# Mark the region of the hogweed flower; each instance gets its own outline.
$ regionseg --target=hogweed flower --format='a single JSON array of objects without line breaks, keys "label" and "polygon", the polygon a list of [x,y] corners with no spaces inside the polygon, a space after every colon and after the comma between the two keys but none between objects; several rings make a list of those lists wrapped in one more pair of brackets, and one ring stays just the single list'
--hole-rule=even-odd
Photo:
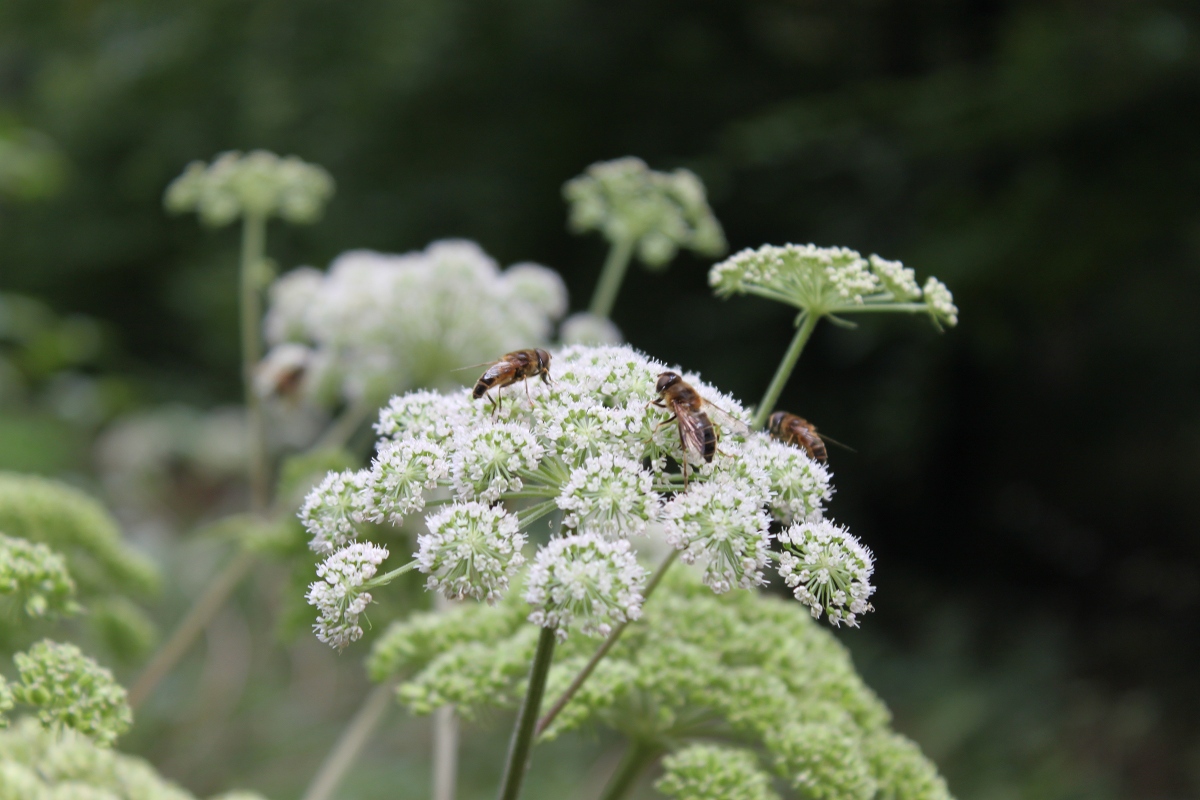
[{"label": "hogweed flower", "polygon": [[667,543],[682,551],[681,558],[686,563],[694,563],[698,556],[706,562],[704,582],[719,594],[736,587],[748,589],[765,583],[762,570],[769,560],[770,542],[769,529],[771,517],[763,510],[761,496],[745,493],[733,481],[724,480],[704,483],[676,496],[666,505],[664,526]]},{"label": "hogweed flower", "polygon": [[319,617],[313,628],[319,640],[340,650],[363,635],[358,619],[372,601],[372,595],[365,590],[367,582],[375,576],[378,567],[388,556],[387,548],[368,543],[355,542],[342,548],[322,562],[317,569],[318,580],[310,585],[306,598],[308,604],[318,607]]},{"label": "hogweed flower", "polygon": [[452,599],[471,597],[495,603],[508,587],[509,575],[525,562],[521,550],[527,540],[525,534],[518,532],[519,524],[517,518],[498,507],[491,507],[478,502],[468,502],[453,505],[427,517],[426,521],[429,532],[418,537],[417,569],[429,575],[426,586],[428,590],[441,589],[445,596]]},{"label": "hogweed flower", "polygon": [[21,602],[26,613],[33,617],[40,617],[50,613],[71,613],[79,608],[73,601],[75,585],[69,574],[64,558],[42,543],[34,543],[0,534],[0,596],[9,595]]},{"label": "hogweed flower", "polygon": [[593,533],[554,538],[539,551],[529,573],[525,599],[534,609],[529,618],[535,625],[554,629],[559,639],[565,639],[571,626],[577,622],[583,634],[606,636],[611,632],[613,624],[639,619],[641,612],[642,596],[640,590],[646,571],[639,564],[627,540],[609,541]]},{"label": "hogweed flower", "polygon": [[[374,507],[376,496],[387,496],[391,482],[384,473],[376,477],[378,482],[371,480],[374,476],[370,471],[356,471],[330,472],[307,496],[298,516],[312,537],[309,548],[320,554],[330,553],[357,536],[357,524],[363,522],[367,509]],[[371,492],[363,493],[370,486]]]},{"label": "hogweed flower", "polygon": [[[832,491],[828,471],[799,450],[747,429],[725,430],[713,461],[693,470],[686,492],[681,467],[684,459],[698,460],[683,450],[677,427],[662,424],[669,413],[653,405],[657,376],[668,367],[628,347],[569,346],[553,354],[551,383],[532,382],[500,388],[498,410],[464,390],[445,394],[424,390],[393,398],[379,415],[377,457],[368,471],[332,473],[308,495],[301,516],[317,552],[328,553],[374,529],[365,522],[403,528],[435,492],[448,507],[428,515],[429,534],[421,537],[416,557],[429,587],[453,596],[497,601],[520,563],[525,531],[536,521],[560,512],[566,537],[541,548],[530,571],[549,581],[550,565],[568,575],[572,558],[596,572],[604,559],[626,561],[624,604],[639,596],[642,571],[627,544],[630,537],[659,534],[663,522],[669,542],[705,566],[708,586],[719,592],[762,584],[772,519],[784,524],[819,518]],[[539,618],[564,635],[576,615],[591,633],[610,629],[614,621],[629,618],[601,608],[594,614],[575,606],[565,609],[541,609]],[[702,396],[744,421],[748,415],[737,401],[691,374],[684,377]],[[562,541],[606,543],[567,548]]]},{"label": "hogweed flower", "polygon": [[780,533],[777,538],[784,548],[779,558],[779,574],[792,589],[796,598],[809,607],[815,619],[824,611],[835,626],[843,623],[857,627],[857,617],[873,609],[868,600],[875,590],[869,582],[875,568],[872,553],[844,528],[825,520],[794,524]]},{"label": "hogweed flower", "polygon": [[210,165],[199,161],[192,162],[167,188],[164,205],[174,213],[195,211],[207,225],[222,226],[242,217],[264,218],[278,216],[294,224],[310,223],[317,219],[334,190],[333,180],[324,169],[293,156],[283,158],[262,149],[245,154],[234,151],[219,154]]},{"label": "hogweed flower", "polygon": [[609,539],[644,534],[649,523],[659,517],[658,499],[653,490],[654,477],[638,462],[609,453],[602,453],[587,459],[572,471],[568,480],[556,500],[558,507],[566,512],[563,522],[565,528],[586,532],[593,532]]},{"label": "hogweed flower", "polygon": [[624,339],[622,332],[612,321],[605,317],[595,315],[589,312],[579,312],[565,319],[559,329],[559,338],[563,344],[570,345],[576,344],[589,345],[614,345],[622,343]]},{"label": "hogweed flower", "polygon": [[722,229],[708,205],[703,182],[690,170],[680,169],[667,173],[650,170],[640,158],[627,157],[593,164],[580,176],[566,183],[562,192],[570,205],[570,227],[577,232],[599,230],[611,243],[624,242],[635,248],[639,259],[650,268],[664,268],[681,248],[691,249],[701,255],[716,256],[723,252],[726,246]]},{"label": "hogweed flower", "polygon": [[316,405],[332,406],[342,401],[382,403],[389,395],[419,386],[449,386],[472,377],[468,371],[455,376],[451,370],[491,360],[508,351],[547,343],[554,324],[567,310],[567,289],[556,272],[536,264],[522,263],[503,269],[473,241],[448,240],[431,243],[424,251],[395,255],[360,250],[343,253],[334,260],[327,273],[303,266],[276,279],[269,289],[269,307],[263,324],[269,349],[262,369],[278,371],[281,365],[304,361],[295,379],[299,396]]},{"label": "hogweed flower", "polygon": [[951,327],[956,326],[958,321],[958,311],[950,291],[942,282],[931,276],[927,281],[924,288],[924,298],[935,324],[942,323]]},{"label": "hogweed flower", "polygon": [[100,744],[109,745],[130,727],[132,716],[125,690],[115,680],[111,672],[86,656],[75,645],[44,640],[35,644],[25,653],[19,653],[13,658],[21,681],[12,685],[12,694],[17,703],[37,707],[39,720],[46,726],[57,728],[70,728],[90,737]]},{"label": "hogweed flower", "polygon": [[935,278],[926,283],[926,290],[934,289],[937,299],[928,303],[917,302],[923,295],[912,270],[895,261],[890,261],[875,255],[866,258],[849,248],[788,244],[783,246],[765,245],[755,250],[746,249],[713,266],[708,280],[719,296],[726,297],[736,294],[753,294],[788,304],[815,318],[849,313],[888,311],[929,313],[935,323],[956,324],[957,319],[949,291]]}]

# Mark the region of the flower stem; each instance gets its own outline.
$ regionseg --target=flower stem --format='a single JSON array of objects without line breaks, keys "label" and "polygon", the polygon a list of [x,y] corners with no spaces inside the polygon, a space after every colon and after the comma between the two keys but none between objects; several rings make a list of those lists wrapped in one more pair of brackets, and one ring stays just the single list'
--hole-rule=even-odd
[{"label": "flower stem", "polygon": [[310,450],[314,451],[343,448],[365,420],[374,410],[373,404],[360,400],[346,407],[326,429]]},{"label": "flower stem", "polygon": [[753,427],[757,429],[763,428],[792,372],[801,353],[818,322],[819,316],[812,313],[806,313],[793,339],[761,401],[753,419]]},{"label": "flower stem", "polygon": [[131,707],[136,708],[148,698],[193,643],[198,635],[205,629],[236,587],[247,574],[255,561],[255,554],[242,549],[212,580],[164,645],[155,653],[130,690],[128,698]]},{"label": "flower stem", "polygon": [[458,747],[458,726],[453,706],[447,705],[439,708],[434,712],[433,723],[434,732],[433,755],[433,779],[432,800],[454,800],[455,795]]},{"label": "flower stem", "polygon": [[381,722],[390,702],[397,680],[393,678],[379,685],[369,694],[324,761],[303,796],[303,800],[328,800],[334,793],[348,769],[353,765],[363,747]]},{"label": "flower stem", "polygon": [[542,628],[531,668],[529,683],[525,699],[516,722],[498,800],[517,800],[528,765],[534,737],[534,732],[556,643],[556,631],[552,628]]},{"label": "flower stem", "polygon": [[627,237],[615,239],[612,243],[589,308],[591,314],[600,317],[609,318],[633,253],[633,241]]},{"label": "flower stem", "polygon": [[[538,722],[535,734],[539,736],[544,732],[577,692],[602,660],[616,643],[630,622],[626,621],[616,626],[587,663],[542,718]],[[679,555],[679,550],[672,550],[648,582],[643,593],[643,606]]]},{"label": "flower stem", "polygon": [[616,770],[603,791],[600,800],[620,800],[635,784],[642,771],[658,756],[658,750],[639,741],[632,741]]},{"label": "flower stem", "polygon": [[413,570],[418,566],[418,562],[414,560],[403,566],[371,579],[363,583],[362,588],[365,590],[388,584],[397,577]]},{"label": "flower stem", "polygon": [[263,263],[265,256],[266,217],[258,214],[248,214],[244,217],[240,271],[240,298],[242,367],[248,430],[247,442],[252,511],[263,513],[269,504],[269,469],[266,446],[265,423],[262,406],[254,385],[255,371],[262,357],[261,320],[261,298]]}]

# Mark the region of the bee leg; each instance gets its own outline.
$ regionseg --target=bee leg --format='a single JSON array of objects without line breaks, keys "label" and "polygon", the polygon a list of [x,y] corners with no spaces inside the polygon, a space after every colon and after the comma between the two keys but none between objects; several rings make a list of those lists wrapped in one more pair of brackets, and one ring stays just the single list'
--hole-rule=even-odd
[{"label": "bee leg", "polygon": [[686,451],[683,455],[682,465],[682,469],[684,480],[684,491],[686,492],[688,488],[689,482],[688,461],[687,454]]},{"label": "bee leg", "polygon": [[494,420],[499,410],[499,406],[497,402],[496,398],[490,395],[490,389],[489,392],[485,392],[485,396],[491,404],[493,409],[492,416]]},{"label": "bee leg", "polygon": [[664,426],[672,422],[676,421],[677,417],[676,415],[672,415],[672,416],[665,420],[659,423],[654,430],[654,433],[656,433]]},{"label": "bee leg", "polygon": [[527,395],[531,409],[535,407],[531,397],[527,378],[522,382],[524,383]]},{"label": "bee leg", "polygon": [[543,383],[548,385],[552,383],[548,370],[546,370],[541,373],[541,376]]}]

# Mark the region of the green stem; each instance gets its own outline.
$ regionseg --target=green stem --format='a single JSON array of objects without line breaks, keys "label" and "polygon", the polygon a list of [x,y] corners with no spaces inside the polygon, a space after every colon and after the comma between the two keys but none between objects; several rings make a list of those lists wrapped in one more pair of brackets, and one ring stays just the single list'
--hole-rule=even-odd
[{"label": "green stem", "polygon": [[209,583],[203,593],[165,643],[154,655],[138,677],[128,695],[129,705],[136,709],[152,694],[159,684],[191,646],[195,639],[207,626],[254,564],[256,555],[243,549]]},{"label": "green stem", "polygon": [[414,560],[403,566],[371,579],[363,583],[362,587],[364,590],[378,587],[389,583],[397,577],[413,570],[418,566],[418,562]]},{"label": "green stem", "polygon": [[262,357],[261,320],[261,297],[263,266],[265,256],[266,216],[250,214],[244,217],[240,271],[241,346],[243,381],[248,424],[247,441],[252,510],[262,514],[269,504],[269,469],[266,446],[265,423],[261,402],[254,386],[255,372]]},{"label": "green stem", "polygon": [[[630,622],[626,621],[619,624],[609,635],[563,693],[557,699],[544,716],[537,722],[536,735],[540,735],[544,732],[577,692],[618,640]],[[678,556],[679,550],[672,550],[650,579],[643,593],[643,607]]]},{"label": "green stem", "polygon": [[659,751],[653,747],[637,741],[632,741],[613,775],[601,795],[600,800],[620,800],[635,784],[637,779],[646,767],[657,758]]},{"label": "green stem", "polygon": [[373,404],[359,400],[345,408],[341,413],[326,429],[317,441],[309,450],[313,451],[343,448],[365,420],[374,410]]},{"label": "green stem", "polygon": [[812,313],[806,313],[765,394],[756,411],[753,421],[753,427],[757,429],[763,428],[792,372],[804,347],[816,326],[819,317]]},{"label": "green stem", "polygon": [[374,688],[342,734],[314,777],[304,795],[302,800],[328,800],[334,793],[348,769],[353,765],[362,749],[379,725],[389,706],[398,678],[393,678]]},{"label": "green stem", "polygon": [[590,305],[589,312],[596,316],[606,318],[610,316],[633,253],[633,240],[626,238],[619,238],[612,243]]},{"label": "green stem", "polygon": [[498,800],[517,800],[528,766],[534,738],[534,732],[556,643],[556,631],[552,628],[542,628],[531,668],[529,683],[525,699],[518,715]]}]

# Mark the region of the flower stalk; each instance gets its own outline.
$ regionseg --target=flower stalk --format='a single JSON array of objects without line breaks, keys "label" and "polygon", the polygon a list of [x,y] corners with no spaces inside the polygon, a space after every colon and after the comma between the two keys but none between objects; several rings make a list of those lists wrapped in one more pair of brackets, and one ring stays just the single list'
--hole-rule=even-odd
[{"label": "flower stalk", "polygon": [[263,350],[261,329],[263,276],[266,270],[265,257],[266,215],[247,213],[243,220],[240,272],[240,298],[242,369],[247,418],[248,470],[252,511],[262,514],[266,511],[269,501],[269,467],[266,443],[265,420],[261,400],[255,389],[255,370],[261,360]]},{"label": "flower stalk", "polygon": [[612,243],[589,307],[590,313],[598,317],[606,318],[610,317],[633,254],[634,243],[629,237],[616,238]]},{"label": "flower stalk", "polygon": [[391,703],[391,698],[398,679],[393,679],[379,684],[368,696],[338,740],[335,746],[322,764],[303,796],[303,800],[330,800],[344,776],[357,759],[362,749],[378,727]]},{"label": "flower stalk", "polygon": [[[538,722],[535,735],[539,736],[543,733],[579,690],[602,660],[616,643],[630,622],[626,621],[616,626],[586,664],[545,714]],[[643,604],[647,601],[679,555],[679,550],[672,550],[649,580],[643,593]]]},{"label": "flower stalk", "polygon": [[642,773],[659,755],[659,750],[640,741],[632,741],[613,775],[601,795],[601,800],[619,800],[631,790]]},{"label": "flower stalk", "polygon": [[540,634],[530,673],[529,683],[524,701],[518,715],[498,798],[502,800],[517,800],[529,763],[537,720],[557,639],[555,628],[543,627]]},{"label": "flower stalk", "polygon": [[813,313],[803,313],[802,319],[789,347],[778,367],[755,413],[752,426],[758,430],[764,427],[794,369],[800,355],[812,334],[820,317]]}]

